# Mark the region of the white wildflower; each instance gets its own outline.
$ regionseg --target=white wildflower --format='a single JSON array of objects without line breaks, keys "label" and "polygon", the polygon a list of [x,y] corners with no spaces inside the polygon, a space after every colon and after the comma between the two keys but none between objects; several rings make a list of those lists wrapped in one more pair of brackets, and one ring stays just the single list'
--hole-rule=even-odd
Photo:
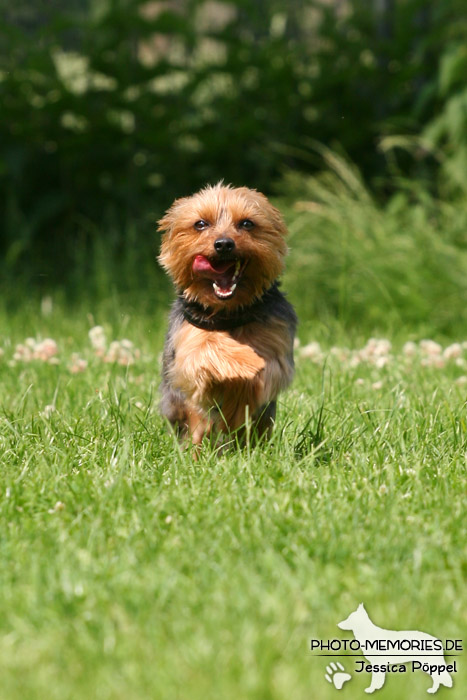
[{"label": "white wildflower", "polygon": [[374,363],[377,368],[380,369],[384,367],[389,363],[389,359],[391,359],[387,356],[382,356],[376,358]]},{"label": "white wildflower", "polygon": [[140,358],[141,354],[139,349],[135,348],[132,342],[126,339],[119,341],[112,341],[110,345],[107,353],[103,356],[104,362],[111,363],[117,363],[123,366],[128,366],[133,364],[136,360]]},{"label": "white wildflower", "polygon": [[58,352],[58,347],[56,342],[53,339],[47,338],[40,342],[36,343],[34,349],[33,354],[33,358],[41,360],[45,362],[51,360]]},{"label": "white wildflower", "polygon": [[391,350],[392,346],[390,341],[386,339],[382,339],[370,338],[366,345],[364,349],[365,349],[368,355],[379,356],[384,356],[388,354]]},{"label": "white wildflower", "polygon": [[460,358],[463,352],[462,347],[460,343],[454,343],[445,348],[443,353],[443,357],[447,360]]},{"label": "white wildflower", "polygon": [[95,326],[89,330],[88,335],[92,346],[97,355],[103,355],[106,349],[107,345],[106,339],[105,332],[102,326]]},{"label": "white wildflower", "polygon": [[54,405],[46,405],[41,413],[42,416],[46,418],[50,418],[50,417],[55,411],[56,410]]},{"label": "white wildflower", "polygon": [[440,355],[431,355],[421,360],[421,367],[434,367],[440,369],[444,368],[446,363],[445,359]]},{"label": "white wildflower", "polygon": [[417,347],[415,343],[411,341],[407,341],[404,345],[402,349],[404,355],[408,357],[412,357],[416,355],[417,353]]},{"label": "white wildflower", "polygon": [[316,361],[322,358],[322,353],[320,344],[317,342],[312,342],[301,348],[300,352],[300,356],[304,358],[310,359]]},{"label": "white wildflower", "polygon": [[420,348],[425,355],[432,356],[436,356],[442,354],[442,346],[438,343],[434,341],[429,339],[424,340],[420,341]]},{"label": "white wildflower", "polygon": [[63,502],[59,501],[57,501],[53,508],[48,510],[49,515],[50,514],[54,514],[65,509],[65,505]]},{"label": "white wildflower", "polygon": [[29,361],[31,358],[31,353],[29,349],[25,345],[21,344],[16,344],[15,351],[13,355],[13,360],[18,361]]},{"label": "white wildflower", "polygon": [[348,358],[350,353],[348,349],[346,348],[340,348],[336,346],[332,346],[330,350],[330,354],[335,357],[341,362],[345,362]]},{"label": "white wildflower", "polygon": [[71,357],[71,362],[69,366],[71,373],[76,374],[85,371],[88,365],[87,361],[80,357],[78,353],[73,353]]}]

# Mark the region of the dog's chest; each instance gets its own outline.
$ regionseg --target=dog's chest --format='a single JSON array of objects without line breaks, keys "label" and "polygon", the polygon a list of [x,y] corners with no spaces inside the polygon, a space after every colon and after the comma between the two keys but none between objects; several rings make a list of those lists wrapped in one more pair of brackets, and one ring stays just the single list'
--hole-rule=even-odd
[{"label": "dog's chest", "polygon": [[174,349],[175,355],[172,370],[172,379],[174,384],[188,395],[192,395],[202,387],[211,384],[220,384],[224,382],[239,379],[251,381],[265,366],[265,360],[254,348],[247,335],[241,333],[241,341],[228,331],[209,331],[198,328],[184,321],[174,338]]},{"label": "dog's chest", "polygon": [[200,329],[185,321],[174,336],[174,358],[170,372],[172,383],[186,395],[204,403],[210,403],[210,396],[222,386],[227,392],[247,383],[254,385],[260,392],[265,379],[271,384],[271,371],[274,375],[274,386],[270,386],[272,394],[289,383],[293,372],[289,359],[292,341],[287,328],[282,322],[274,319],[269,324],[252,323],[232,331],[209,331]]}]

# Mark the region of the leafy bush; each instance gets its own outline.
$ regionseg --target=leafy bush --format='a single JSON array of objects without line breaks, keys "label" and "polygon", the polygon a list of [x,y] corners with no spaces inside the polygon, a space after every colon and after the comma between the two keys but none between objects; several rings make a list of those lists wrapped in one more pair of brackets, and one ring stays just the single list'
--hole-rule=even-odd
[{"label": "leafy bush", "polygon": [[[457,18],[461,10],[460,0],[449,0],[427,11],[420,0],[400,0],[381,16],[365,0],[354,0],[343,7],[316,1],[283,3],[274,0],[207,3],[201,0],[178,4],[152,3],[141,0],[111,0],[69,4],[65,15],[55,10],[47,16],[42,0],[5,6],[9,20],[0,30],[0,98],[3,110],[0,125],[0,251],[12,270],[28,261],[50,276],[66,279],[71,262],[87,259],[86,253],[97,235],[104,238],[107,252],[123,258],[129,252],[125,235],[130,221],[145,252],[157,217],[173,199],[219,179],[254,186],[269,193],[286,167],[314,173],[318,164],[308,149],[311,138],[343,149],[369,179],[384,175],[386,163],[377,145],[381,136],[400,133],[418,134],[436,114],[441,115],[433,141],[446,140],[454,151],[461,136],[450,115],[454,108],[451,92],[436,93],[438,61],[449,26],[445,20]],[[419,165],[402,154],[397,165],[405,175],[419,172]]]}]

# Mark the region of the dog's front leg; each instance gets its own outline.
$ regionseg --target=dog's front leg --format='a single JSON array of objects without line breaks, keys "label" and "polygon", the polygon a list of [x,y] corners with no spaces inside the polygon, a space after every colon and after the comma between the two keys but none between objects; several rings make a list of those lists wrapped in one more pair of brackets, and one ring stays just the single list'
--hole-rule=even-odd
[{"label": "dog's front leg", "polygon": [[258,386],[261,382],[261,372],[258,372],[258,376],[253,380],[237,379],[231,379],[218,384],[212,387],[212,396],[214,404],[218,407],[219,411],[218,428],[225,433],[234,432],[245,427],[246,421],[254,416],[258,407]]},{"label": "dog's front leg", "polygon": [[199,445],[202,441],[204,436],[209,434],[210,426],[210,421],[208,417],[202,414],[191,406],[188,411],[187,423],[188,425],[188,431],[193,445]]},{"label": "dog's front leg", "polygon": [[259,404],[264,405],[276,399],[278,394],[286,388],[292,380],[294,371],[293,364],[285,357],[279,357],[275,358],[269,358],[266,362],[264,372],[262,373],[261,382],[258,387],[259,391],[258,394]]},{"label": "dog's front leg", "polygon": [[369,687],[365,689],[365,693],[372,693],[376,690],[381,689],[385,682],[385,672],[377,672],[373,671],[372,676],[371,683]]},{"label": "dog's front leg", "polygon": [[269,438],[271,435],[274,424],[276,413],[276,401],[272,401],[267,404],[265,404],[259,408],[254,417],[252,425],[253,428],[252,433],[253,440],[259,440],[265,435]]}]

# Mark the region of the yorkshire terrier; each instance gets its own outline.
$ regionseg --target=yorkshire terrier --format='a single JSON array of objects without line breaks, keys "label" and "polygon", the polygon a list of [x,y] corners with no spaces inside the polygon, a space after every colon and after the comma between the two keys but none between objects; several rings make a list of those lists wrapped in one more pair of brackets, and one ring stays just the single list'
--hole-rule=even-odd
[{"label": "yorkshire terrier", "polygon": [[290,384],[294,374],[293,345],[297,319],[293,308],[279,289],[278,277],[282,273],[287,249],[285,238],[288,230],[280,213],[261,193],[244,187],[236,188],[219,184],[205,188],[193,196],[176,200],[159,222],[159,230],[164,232],[159,262],[172,278],[178,295],[172,309],[164,350],[161,410],[179,434],[189,436],[194,445],[200,444],[204,436],[222,436],[247,430],[257,438],[270,435],[275,420],[277,395]]}]

